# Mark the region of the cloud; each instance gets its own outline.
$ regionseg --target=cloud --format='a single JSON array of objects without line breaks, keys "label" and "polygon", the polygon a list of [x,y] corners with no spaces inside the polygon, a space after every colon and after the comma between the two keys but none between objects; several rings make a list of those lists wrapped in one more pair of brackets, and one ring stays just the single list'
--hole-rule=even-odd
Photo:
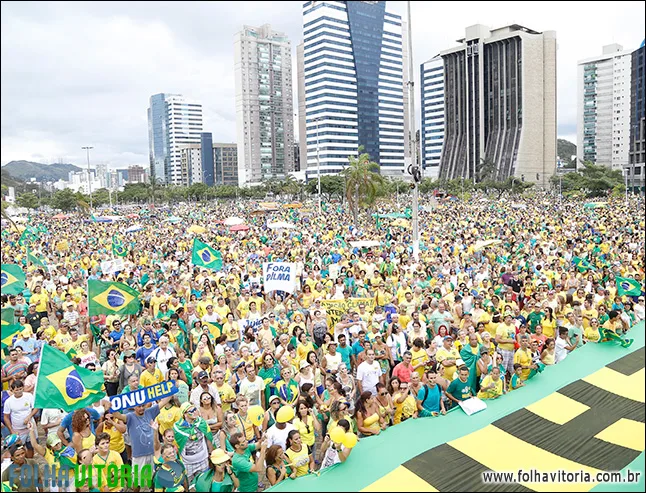
[{"label": "cloud", "polygon": [[[104,162],[115,168],[135,164],[148,165],[148,134],[146,112],[150,95],[160,92],[178,93],[203,102],[205,131],[213,132],[214,141],[235,141],[235,91],[233,73],[233,35],[245,25],[258,26],[269,22],[275,30],[284,31],[292,42],[294,64],[296,46],[302,39],[302,2],[167,2],[2,2],[1,7],[1,163],[21,158],[50,163],[60,159],[82,165],[85,161],[82,145],[93,145],[92,162]],[[480,23],[494,27],[517,23],[539,31],[556,29],[558,42],[558,135],[574,140],[576,129],[576,61],[600,53],[603,45],[615,42],[635,49],[644,37],[644,2],[594,2],[583,8],[576,2],[412,2],[415,74],[419,73],[419,64],[445,49],[454,46],[468,25]],[[388,9],[406,16],[406,2],[388,2]],[[416,94],[417,116],[419,120],[419,94]]]}]

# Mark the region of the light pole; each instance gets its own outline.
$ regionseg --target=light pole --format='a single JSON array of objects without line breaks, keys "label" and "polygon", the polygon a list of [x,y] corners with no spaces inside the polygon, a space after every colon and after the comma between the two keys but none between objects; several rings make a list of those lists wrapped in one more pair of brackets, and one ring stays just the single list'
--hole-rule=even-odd
[{"label": "light pole", "polygon": [[91,176],[90,178],[90,150],[93,149],[93,146],[84,146],[81,148],[87,151],[87,165],[88,183],[88,187],[90,198],[90,209],[92,209],[93,208],[92,199]]},{"label": "light pole", "polygon": [[316,146],[317,169],[318,191],[318,211],[320,216],[322,210],[321,199],[321,171],[320,166],[319,143],[319,123],[321,118],[319,117],[315,119],[316,123],[317,147]]},{"label": "light pole", "polygon": [[624,168],[625,172],[624,174],[625,178],[625,204],[627,208],[628,206],[628,167]]},{"label": "light pole", "polygon": [[[416,124],[414,106],[414,79],[412,42],[411,11],[410,0],[407,3],[408,28],[409,72],[408,88],[409,92],[409,138],[411,157],[411,171],[417,167],[417,155],[416,157],[417,145],[415,135],[415,128]],[[412,215],[413,249],[413,256],[415,261],[419,260],[419,223],[418,219],[419,199],[419,184],[417,178],[413,172],[413,182],[414,186],[412,196]]]}]

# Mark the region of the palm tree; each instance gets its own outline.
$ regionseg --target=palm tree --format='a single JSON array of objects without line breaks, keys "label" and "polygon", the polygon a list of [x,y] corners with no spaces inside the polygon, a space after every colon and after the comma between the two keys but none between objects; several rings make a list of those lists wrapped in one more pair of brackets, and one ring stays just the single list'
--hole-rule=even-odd
[{"label": "palm tree", "polygon": [[359,209],[373,204],[380,188],[384,183],[384,178],[379,174],[380,168],[377,163],[370,161],[370,155],[363,152],[364,146],[358,148],[358,157],[349,156],[349,166],[343,170],[342,174],[345,176],[346,185],[345,196],[351,211],[353,215],[354,223],[358,225],[358,217]]},{"label": "palm tree", "polygon": [[154,208],[155,204],[156,193],[157,189],[161,182],[156,176],[150,175],[149,179],[149,183],[146,184],[146,188],[148,193],[148,195],[151,200],[152,207]]}]

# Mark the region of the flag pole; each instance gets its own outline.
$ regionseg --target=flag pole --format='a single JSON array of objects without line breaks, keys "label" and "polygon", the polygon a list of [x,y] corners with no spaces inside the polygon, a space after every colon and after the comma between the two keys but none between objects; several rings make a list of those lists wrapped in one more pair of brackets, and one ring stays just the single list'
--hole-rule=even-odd
[{"label": "flag pole", "polygon": [[[35,399],[37,394],[38,382],[40,378],[40,372],[38,372],[38,375],[34,386],[33,397],[35,401]],[[45,344],[45,341],[41,347],[38,361],[39,365],[39,369],[40,368],[42,364],[43,352]]]}]

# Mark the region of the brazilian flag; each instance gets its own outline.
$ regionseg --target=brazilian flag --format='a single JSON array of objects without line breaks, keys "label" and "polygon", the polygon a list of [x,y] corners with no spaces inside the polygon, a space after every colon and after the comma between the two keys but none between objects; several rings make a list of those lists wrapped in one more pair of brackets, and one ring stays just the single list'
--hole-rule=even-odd
[{"label": "brazilian flag", "polygon": [[37,266],[42,268],[47,269],[47,267],[43,261],[39,258],[33,254],[31,252],[28,247],[27,250],[27,257],[28,263],[30,263]]},{"label": "brazilian flag", "polygon": [[128,250],[127,249],[123,244],[122,240],[117,236],[119,235],[114,235],[112,239],[112,251],[114,255],[120,257],[124,257],[128,254]]},{"label": "brazilian flag", "polygon": [[192,256],[191,262],[196,266],[198,266],[213,270],[221,270],[223,265],[221,253],[211,247],[207,244],[195,238],[193,243]]},{"label": "brazilian flag", "polygon": [[25,274],[19,265],[15,264],[1,264],[0,286],[2,290],[2,294],[20,294],[24,290],[26,277]]},{"label": "brazilian flag", "polygon": [[74,347],[72,347],[67,351],[66,356],[71,360],[79,355]]},{"label": "brazilian flag", "polygon": [[68,412],[87,407],[105,397],[103,371],[92,371],[73,364],[64,353],[48,345],[44,345],[42,349],[38,375],[34,393],[34,407],[43,408],[51,407],[63,409]]},{"label": "brazilian flag", "polygon": [[139,292],[120,282],[104,282],[96,280],[88,280],[88,286],[89,316],[105,314],[125,315],[130,314],[136,314],[140,311]]},{"label": "brazilian flag", "polygon": [[23,246],[30,243],[35,242],[38,238],[38,233],[36,229],[28,225],[22,233],[18,241],[19,245]]},{"label": "brazilian flag", "polygon": [[585,258],[575,257],[572,258],[572,263],[578,268],[579,272],[585,272],[589,270],[596,270]]},{"label": "brazilian flag", "polygon": [[23,330],[23,326],[13,323],[14,313],[13,308],[6,308],[2,310],[1,340],[1,347],[4,351],[7,347],[12,347],[13,339]]},{"label": "brazilian flag", "polygon": [[629,296],[637,296],[641,295],[642,288],[640,283],[634,279],[620,277],[616,277],[617,295],[620,296],[626,295]]}]

